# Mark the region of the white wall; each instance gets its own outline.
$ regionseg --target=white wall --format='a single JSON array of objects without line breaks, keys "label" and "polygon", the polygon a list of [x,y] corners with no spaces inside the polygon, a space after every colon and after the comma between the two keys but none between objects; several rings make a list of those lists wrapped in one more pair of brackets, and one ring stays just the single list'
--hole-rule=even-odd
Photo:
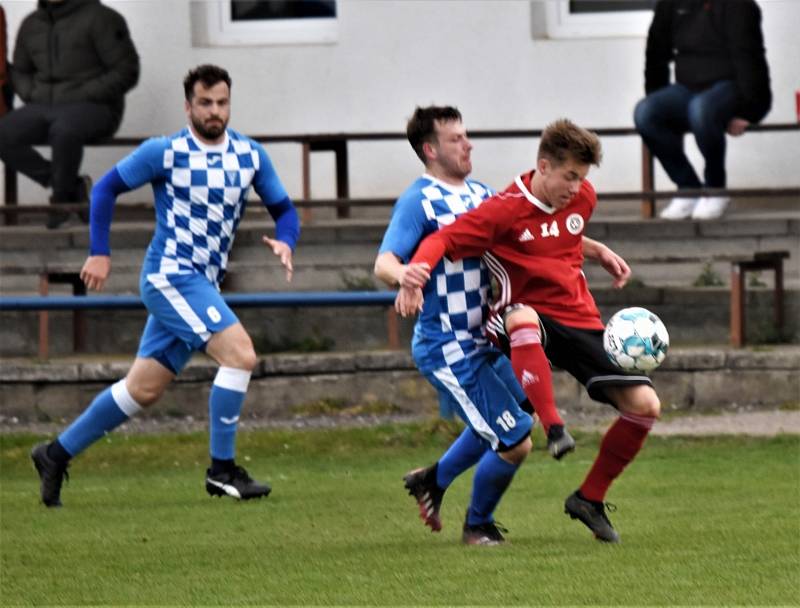
[{"label": "white wall", "polygon": [[[225,66],[233,77],[233,127],[252,134],[358,131],[401,131],[416,104],[454,104],[461,109],[469,129],[539,128],[564,115],[586,126],[631,126],[632,108],[643,92],[644,37],[556,40],[532,38],[532,3],[526,0],[339,0],[339,41],[331,45],[292,45],[239,48],[193,48],[189,0],[125,0],[105,2],[125,15],[142,59],[142,78],[128,97],[126,114],[119,135],[135,136],[173,132],[184,124],[181,81],[188,68],[205,61]],[[794,92],[800,88],[800,38],[797,34],[800,6],[798,0],[761,0],[765,35],[775,100],[766,122],[795,121]],[[800,134],[751,134],[729,142],[729,187],[792,186],[799,185]],[[422,169],[406,143],[398,142],[351,144],[351,189],[354,196],[394,196]],[[478,140],[474,154],[475,176],[500,188],[532,163],[536,141]],[[591,177],[600,190],[640,189],[637,138],[605,139],[605,162]],[[299,146],[283,145],[268,148],[292,196],[300,196]],[[333,196],[332,160],[322,155],[314,161],[314,196]],[[36,6],[32,0],[3,1],[8,20],[11,51],[19,21]],[[96,178],[127,150],[104,150],[87,154],[84,168]],[[23,198],[36,203],[46,200],[46,193],[27,180],[21,180]],[[656,181],[662,188],[671,187],[662,173]],[[699,158],[690,141],[692,156]]]}]

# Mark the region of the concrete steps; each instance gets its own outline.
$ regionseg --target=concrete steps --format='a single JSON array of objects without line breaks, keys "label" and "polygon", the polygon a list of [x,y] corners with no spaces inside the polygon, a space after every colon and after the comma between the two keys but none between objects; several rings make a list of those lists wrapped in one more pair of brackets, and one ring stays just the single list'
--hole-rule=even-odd
[{"label": "concrete steps", "polygon": [[[415,369],[406,351],[360,351],[347,353],[287,354],[262,357],[254,371],[242,416],[244,424],[253,419],[300,419],[324,413],[333,416],[361,412],[383,415],[435,415],[439,407],[433,389]],[[651,375],[666,412],[700,413],[714,409],[796,407],[800,401],[800,346],[733,350],[721,348],[672,349],[663,365]],[[65,424],[81,412],[99,390],[125,376],[132,357],[82,357],[38,363],[23,359],[3,359],[0,368],[0,427],[7,428],[31,422]],[[169,389],[158,405],[143,414],[147,417],[206,419],[208,394],[217,366],[198,354]],[[556,369],[553,376],[557,402],[567,421],[580,412],[613,411],[590,400],[582,387],[567,374]]]}]

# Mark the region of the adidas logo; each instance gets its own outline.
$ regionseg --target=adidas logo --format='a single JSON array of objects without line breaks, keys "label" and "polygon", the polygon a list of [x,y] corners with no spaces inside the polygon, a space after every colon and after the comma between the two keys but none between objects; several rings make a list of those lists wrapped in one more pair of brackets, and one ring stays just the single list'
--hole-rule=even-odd
[{"label": "adidas logo", "polygon": [[534,374],[527,370],[523,370],[522,377],[521,382],[522,380],[522,386],[525,387],[538,382],[539,380],[538,375]]},{"label": "adidas logo", "polygon": [[528,228],[526,228],[522,234],[520,236],[518,240],[520,242],[526,242],[531,241],[535,238]]}]

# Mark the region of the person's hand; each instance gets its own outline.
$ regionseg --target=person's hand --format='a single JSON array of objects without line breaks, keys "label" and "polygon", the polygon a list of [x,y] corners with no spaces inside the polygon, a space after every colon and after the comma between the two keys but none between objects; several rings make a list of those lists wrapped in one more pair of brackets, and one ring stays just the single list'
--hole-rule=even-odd
[{"label": "person's hand", "polygon": [[109,256],[97,255],[99,256],[89,256],[86,260],[80,272],[80,277],[88,289],[98,291],[102,291],[111,270],[111,262]]},{"label": "person's hand", "polygon": [[291,282],[293,274],[292,255],[292,251],[289,245],[282,241],[263,236],[262,239],[263,243],[272,249],[273,254],[277,256],[282,264],[286,269],[286,278],[287,282]]},{"label": "person's hand", "polygon": [[612,286],[617,289],[622,288],[627,282],[631,275],[631,271],[624,259],[604,245],[599,252],[598,260],[603,267],[614,279]]},{"label": "person's hand", "polygon": [[421,288],[411,288],[401,287],[399,290],[395,300],[395,311],[403,317],[413,316],[418,312],[422,310],[423,302],[423,296]]},{"label": "person's hand", "polygon": [[416,263],[404,266],[398,279],[398,283],[400,287],[411,288],[422,288],[430,278],[430,266],[426,263]]},{"label": "person's hand", "polygon": [[738,136],[742,135],[750,124],[750,122],[743,118],[733,117],[729,122],[727,126],[727,133],[732,136]]}]

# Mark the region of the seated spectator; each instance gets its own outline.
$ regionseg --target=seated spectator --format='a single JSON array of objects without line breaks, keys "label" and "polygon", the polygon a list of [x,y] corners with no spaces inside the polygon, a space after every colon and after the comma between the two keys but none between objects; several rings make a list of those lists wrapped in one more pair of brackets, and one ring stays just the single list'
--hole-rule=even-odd
[{"label": "seated spectator", "polygon": [[[647,37],[645,75],[646,97],[637,104],[634,113],[635,125],[647,145],[679,190],[726,187],[725,154],[727,133],[734,136],[742,135],[748,125],[760,122],[771,107],[770,81],[761,26],[761,11],[754,0],[659,0]],[[696,197],[676,196],[660,215],[664,219],[676,220],[688,218],[706,220],[720,218],[729,204],[729,197]],[[705,161],[704,181],[700,180],[684,152],[683,135],[691,130]],[[671,85],[669,64],[675,61],[675,83]]]},{"label": "seated spectator", "polygon": [[[122,119],[125,93],[136,84],[139,74],[139,59],[123,16],[96,0],[40,0],[37,9],[24,19],[18,31],[11,70],[11,81],[14,91],[25,104],[0,118],[0,160],[52,191],[52,203],[87,202],[92,183],[87,176],[79,176],[83,146],[91,141],[110,136],[117,130]],[[66,212],[49,215],[47,228],[57,228],[70,217]],[[33,145],[50,145],[52,150],[49,162],[34,149]]]},{"label": "seated spectator", "polygon": [[10,105],[10,86],[8,80],[7,51],[7,35],[5,14],[2,5],[0,5],[0,118],[8,112]]}]

